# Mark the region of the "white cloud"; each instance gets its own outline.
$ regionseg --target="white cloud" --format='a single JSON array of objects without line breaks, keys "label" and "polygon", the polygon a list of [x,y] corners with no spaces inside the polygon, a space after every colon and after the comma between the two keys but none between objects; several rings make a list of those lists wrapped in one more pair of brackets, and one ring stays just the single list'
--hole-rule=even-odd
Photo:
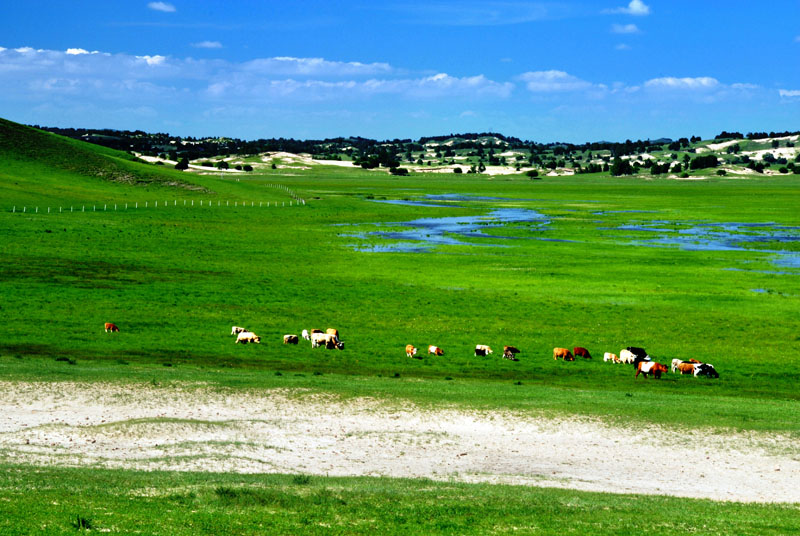
[{"label": "white cloud", "polygon": [[632,48],[628,45],[623,43],[621,43],[615,46],[616,51],[617,50],[622,51],[626,51],[631,49]]},{"label": "white cloud", "polygon": [[522,74],[518,78],[525,83],[528,90],[534,92],[555,92],[585,90],[593,87],[593,84],[571,75],[563,71],[553,70],[543,71],[527,72]]},{"label": "white cloud", "polygon": [[650,14],[650,7],[645,4],[642,0],[631,0],[627,7],[621,7],[602,11],[609,14],[624,14],[636,16],[645,16]]},{"label": "white cloud", "polygon": [[176,8],[171,4],[164,2],[149,2],[147,5],[148,8],[152,10],[164,12],[169,13],[176,12]]},{"label": "white cloud", "polygon": [[68,48],[65,53],[69,55],[70,55],[90,54],[87,50],[81,48]]},{"label": "white cloud", "polygon": [[619,34],[633,34],[640,33],[639,28],[634,24],[628,24],[624,25],[618,24],[612,24],[612,32]]},{"label": "white cloud", "polygon": [[712,89],[718,87],[720,83],[715,78],[709,77],[698,77],[694,78],[688,77],[683,78],[669,77],[664,77],[647,80],[643,85],[647,88],[662,88],[684,90],[703,90]]},{"label": "white cloud", "polygon": [[152,56],[147,55],[143,56],[136,56],[137,60],[142,60],[148,65],[152,66],[161,65],[165,62],[167,58],[165,56],[157,55]]},{"label": "white cloud", "polygon": [[780,97],[785,98],[800,98],[800,90],[792,90],[780,89],[779,92]]},{"label": "white cloud", "polygon": [[213,49],[219,49],[223,48],[221,43],[218,41],[200,41],[202,42],[192,43],[191,46],[196,48]]},{"label": "white cloud", "polygon": [[332,61],[319,58],[274,57],[248,61],[242,64],[242,70],[257,74],[271,75],[306,76],[349,76],[383,74],[388,74],[394,71],[388,63],[376,63],[366,64],[358,62],[348,62]]},{"label": "white cloud", "polygon": [[794,42],[800,43],[800,35],[799,35],[795,37]]}]

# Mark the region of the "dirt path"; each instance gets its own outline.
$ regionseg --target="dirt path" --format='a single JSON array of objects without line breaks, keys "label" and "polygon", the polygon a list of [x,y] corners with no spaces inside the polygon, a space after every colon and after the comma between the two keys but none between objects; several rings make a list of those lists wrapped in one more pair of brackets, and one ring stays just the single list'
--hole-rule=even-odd
[{"label": "dirt path", "polygon": [[0,382],[0,457],[10,462],[50,465],[235,472],[269,472],[335,475],[415,477],[472,482],[507,483],[626,493],[659,494],[727,500],[770,502],[800,502],[800,446],[776,434],[711,434],[695,431],[673,431],[656,428],[620,428],[590,420],[564,419],[543,420],[507,412],[424,411],[414,407],[393,408],[373,400],[341,401],[334,398],[282,391],[222,393],[210,390],[98,384]]}]

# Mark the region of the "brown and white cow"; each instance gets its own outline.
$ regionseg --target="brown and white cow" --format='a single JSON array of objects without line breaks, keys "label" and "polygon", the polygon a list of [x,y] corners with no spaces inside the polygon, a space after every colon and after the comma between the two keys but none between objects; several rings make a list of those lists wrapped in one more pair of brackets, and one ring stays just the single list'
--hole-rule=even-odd
[{"label": "brown and white cow", "polygon": [[324,345],[328,349],[337,349],[342,350],[344,344],[342,341],[338,341],[334,335],[318,332],[320,333],[314,332],[311,335],[312,348],[316,348]]},{"label": "brown and white cow", "polygon": [[485,345],[476,345],[475,352],[475,356],[485,356],[493,353],[492,349],[489,346]]},{"label": "brown and white cow", "polygon": [[503,357],[510,360],[515,361],[520,361],[515,355],[522,352],[519,349],[513,346],[504,346]]},{"label": "brown and white cow", "polygon": [[295,344],[295,345],[299,343],[299,337],[296,335],[291,334],[287,334],[283,336],[283,343],[286,344]]},{"label": "brown and white cow", "polygon": [[620,363],[620,358],[615,354],[607,352],[605,352],[604,355],[604,362],[606,362],[610,361],[614,363]]},{"label": "brown and white cow", "polygon": [[244,344],[251,343],[255,343],[260,344],[261,337],[252,332],[248,331],[244,331],[239,333],[238,332],[236,343],[240,343]]},{"label": "brown and white cow", "polygon": [[439,347],[434,345],[429,345],[428,350],[428,354],[432,354],[436,356],[443,356],[444,354],[443,350]]},{"label": "brown and white cow", "polygon": [[553,349],[553,354],[554,360],[561,358],[566,361],[574,361],[574,357],[572,353],[566,348],[561,348],[557,347]]},{"label": "brown and white cow", "polygon": [[242,332],[249,331],[248,329],[243,327],[237,326],[232,326],[231,333],[231,335],[236,335]]},{"label": "brown and white cow", "polygon": [[637,365],[637,369],[635,374],[635,378],[638,378],[639,374],[643,374],[645,378],[652,374],[656,379],[660,379],[662,373],[667,373],[668,369],[666,366],[660,363],[652,361],[639,361]]},{"label": "brown and white cow", "polygon": [[406,356],[410,358],[416,356],[418,349],[409,343],[407,346],[406,344]]},{"label": "brown and white cow", "polygon": [[108,331],[114,332],[118,332],[120,331],[118,327],[113,323],[105,323],[104,326],[105,332],[110,332]]},{"label": "brown and white cow", "polygon": [[326,335],[327,334],[333,335],[336,339],[338,342],[339,338],[339,333],[337,329],[332,328],[328,328],[326,331]]},{"label": "brown and white cow", "polygon": [[587,348],[581,347],[574,347],[573,349],[573,353],[574,357],[582,357],[586,359],[591,359],[591,356]]}]

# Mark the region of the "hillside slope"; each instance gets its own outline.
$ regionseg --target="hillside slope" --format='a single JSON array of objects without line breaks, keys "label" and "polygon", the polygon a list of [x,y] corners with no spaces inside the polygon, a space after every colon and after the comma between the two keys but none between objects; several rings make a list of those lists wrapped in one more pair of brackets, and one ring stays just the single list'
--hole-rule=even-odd
[{"label": "hillside slope", "polygon": [[0,118],[0,161],[3,165],[3,175],[24,179],[40,180],[43,175],[50,175],[54,172],[64,172],[74,178],[86,178],[127,185],[178,187],[185,189],[203,191],[203,187],[186,181],[181,173],[175,170],[148,165],[137,161],[135,157],[123,152],[94,145],[53,134],[5,120]]}]

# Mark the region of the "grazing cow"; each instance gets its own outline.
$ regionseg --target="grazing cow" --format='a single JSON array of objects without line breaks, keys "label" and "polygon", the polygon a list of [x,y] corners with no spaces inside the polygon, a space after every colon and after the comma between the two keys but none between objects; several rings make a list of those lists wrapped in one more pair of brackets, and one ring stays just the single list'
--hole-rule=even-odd
[{"label": "grazing cow", "polygon": [[286,344],[295,344],[295,345],[299,343],[299,338],[297,335],[289,334],[288,334],[283,336],[283,343]]},{"label": "grazing cow", "polygon": [[475,350],[475,356],[485,356],[493,353],[492,349],[489,346],[485,345],[476,345]]},{"label": "grazing cow", "polygon": [[632,364],[636,356],[627,349],[621,349],[619,356],[620,362],[626,364]]},{"label": "grazing cow", "polygon": [[256,343],[260,344],[260,336],[258,336],[252,332],[248,331],[244,331],[238,333],[235,343],[240,343],[244,344],[251,343]]},{"label": "grazing cow", "polygon": [[510,360],[515,361],[520,361],[515,355],[522,352],[519,349],[513,346],[504,346],[503,357]]},{"label": "grazing cow", "polygon": [[582,347],[574,347],[573,349],[573,353],[575,357],[582,357],[586,359],[591,359],[591,356],[589,352],[586,348]]},{"label": "grazing cow", "polygon": [[694,374],[695,370],[696,364],[688,362],[681,362],[676,366],[676,370],[680,372],[681,375],[688,374]]},{"label": "grazing cow", "polygon": [[711,378],[719,378],[719,374],[711,364],[707,363],[698,363],[694,365],[694,376],[705,376]]},{"label": "grazing cow", "polygon": [[114,332],[118,332],[120,331],[118,327],[113,323],[105,323],[104,326],[105,332],[110,332],[108,331]]},{"label": "grazing cow", "polygon": [[418,349],[409,343],[406,347],[406,356],[410,358],[416,356]]},{"label": "grazing cow", "polygon": [[333,335],[325,333],[311,333],[311,343],[312,348],[316,348],[324,345],[327,349],[337,349],[342,350],[344,344],[342,341],[338,341]]},{"label": "grazing cow", "polygon": [[635,377],[637,379],[640,373],[646,378],[651,374],[657,379],[660,379],[662,373],[667,373],[668,369],[665,365],[656,362],[643,360],[638,362]]},{"label": "grazing cow", "polygon": [[249,330],[243,327],[237,326],[232,326],[231,335],[236,335],[243,332],[249,331]]},{"label": "grazing cow", "polygon": [[557,347],[553,349],[553,353],[554,361],[561,357],[565,361],[574,361],[574,357],[572,353],[566,348],[561,348]]},{"label": "grazing cow", "polygon": [[428,354],[432,354],[438,356],[443,356],[444,354],[443,350],[440,347],[432,345],[429,345],[428,350]]},{"label": "grazing cow", "polygon": [[323,333],[323,331],[319,329],[312,329],[311,332],[311,334],[316,333]]},{"label": "grazing cow", "polygon": [[643,359],[648,357],[648,354],[644,348],[636,347],[631,347],[633,346],[625,348],[636,357],[640,357]]},{"label": "grazing cow", "polygon": [[336,339],[338,342],[339,338],[339,333],[337,329],[332,328],[328,328],[326,331],[327,334],[333,335]]},{"label": "grazing cow", "polygon": [[703,363],[700,361],[693,358],[688,361],[691,363],[698,364]]},{"label": "grazing cow", "polygon": [[615,354],[607,352],[605,352],[604,355],[604,362],[606,362],[610,361],[614,363],[619,363],[621,362],[619,357]]},{"label": "grazing cow", "polygon": [[305,340],[310,340],[310,335],[308,330],[307,329],[303,329],[301,335]]}]

